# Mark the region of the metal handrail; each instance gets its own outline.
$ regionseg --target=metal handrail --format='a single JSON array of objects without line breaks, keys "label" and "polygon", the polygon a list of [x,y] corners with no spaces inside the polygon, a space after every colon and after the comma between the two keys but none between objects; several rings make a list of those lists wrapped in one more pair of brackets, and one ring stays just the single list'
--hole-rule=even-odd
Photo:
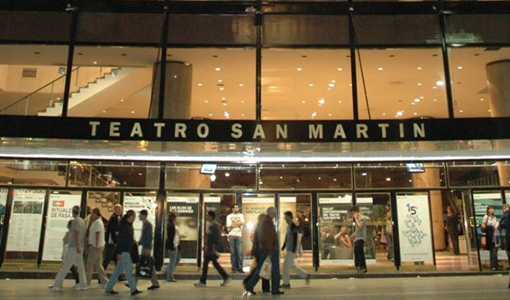
[{"label": "metal handrail", "polygon": [[[9,108],[37,93],[38,92],[47,87],[66,76],[66,74],[64,74],[59,77],[46,84],[34,91],[26,95],[7,106],[1,109],[1,111],[4,111]],[[72,73],[77,70],[81,67],[77,67],[70,72]]]}]

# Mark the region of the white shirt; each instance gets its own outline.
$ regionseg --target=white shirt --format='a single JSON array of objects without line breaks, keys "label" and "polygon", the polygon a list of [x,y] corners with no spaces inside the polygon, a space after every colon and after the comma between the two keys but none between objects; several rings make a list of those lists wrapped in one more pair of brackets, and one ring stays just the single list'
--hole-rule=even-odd
[{"label": "white shirt", "polygon": [[[105,234],[104,225],[100,217],[98,219],[94,221],[90,227],[89,232],[89,245],[90,245],[94,247],[104,247],[105,245]],[[96,233],[99,232],[99,243],[100,244],[96,245]]]},{"label": "white shirt", "polygon": [[235,236],[242,237],[242,232],[243,226],[235,227],[231,228],[232,223],[241,222],[244,224],[244,216],[240,213],[232,213],[227,216],[226,223],[227,228],[229,236]]}]

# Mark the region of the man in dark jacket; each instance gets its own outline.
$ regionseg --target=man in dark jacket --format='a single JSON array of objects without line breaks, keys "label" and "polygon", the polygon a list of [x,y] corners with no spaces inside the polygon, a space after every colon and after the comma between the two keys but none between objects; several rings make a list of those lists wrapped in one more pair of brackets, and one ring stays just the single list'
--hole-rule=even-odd
[{"label": "man in dark jacket", "polygon": [[[153,259],[151,254],[152,250],[153,238],[153,227],[152,223],[148,219],[148,210],[144,209],[139,212],[139,220],[143,222],[142,229],[141,237],[140,238],[139,245],[142,246],[142,256],[148,257],[148,259]],[[160,288],[159,282],[158,280],[156,271],[153,264],[152,268],[152,272],[151,281],[152,285],[146,289],[150,290],[155,290]]]},{"label": "man in dark jacket", "polygon": [[286,249],[286,254],[284,262],[283,271],[283,283],[282,288],[290,289],[290,268],[292,267],[297,274],[301,277],[306,279],[306,283],[309,284],[310,279],[311,275],[304,270],[302,268],[295,264],[295,259],[298,249],[298,234],[299,230],[295,224],[294,225],[292,212],[286,211],[284,214],[285,220],[287,224],[287,231],[285,241],[283,246],[281,250],[283,251]]},{"label": "man in dark jacket", "polygon": [[174,275],[174,269],[178,264],[181,258],[180,256],[179,247],[180,240],[179,231],[175,224],[177,216],[176,212],[170,212],[168,217],[167,230],[167,237],[165,247],[168,253],[169,259],[169,263],[166,272],[166,277],[168,282],[176,282]]},{"label": "man in dark jacket", "polygon": [[135,245],[134,236],[134,232],[132,224],[136,217],[136,212],[133,210],[129,210],[122,218],[120,223],[119,232],[117,238],[117,264],[115,269],[111,276],[109,281],[105,289],[105,294],[119,294],[113,288],[122,272],[125,271],[128,282],[130,287],[131,295],[136,295],[142,292],[136,289],[136,284],[132,274],[132,268],[131,251]]},{"label": "man in dark jacket", "polygon": [[212,262],[214,266],[219,273],[223,279],[223,283],[220,285],[223,287],[227,286],[231,279],[230,277],[220,265],[219,266],[218,259],[219,255],[218,250],[218,246],[221,242],[221,238],[220,231],[219,227],[215,220],[215,211],[208,211],[206,218],[207,225],[206,226],[206,238],[204,250],[204,260],[203,264],[202,273],[199,282],[194,284],[195,287],[206,287],[206,282],[209,262]]},{"label": "man in dark jacket", "polygon": [[119,230],[120,219],[121,219],[123,209],[120,204],[116,204],[113,209],[113,213],[110,218],[108,222],[106,231],[105,236],[105,248],[104,252],[103,267],[105,271],[112,260],[117,265],[116,255],[117,237]]}]

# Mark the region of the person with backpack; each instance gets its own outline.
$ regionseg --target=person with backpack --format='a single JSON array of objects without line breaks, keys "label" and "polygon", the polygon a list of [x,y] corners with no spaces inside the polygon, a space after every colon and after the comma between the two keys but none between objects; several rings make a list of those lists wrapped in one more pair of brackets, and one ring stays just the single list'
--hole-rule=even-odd
[{"label": "person with backpack", "polygon": [[216,215],[214,211],[208,211],[206,217],[206,236],[204,250],[204,258],[202,272],[199,282],[194,284],[195,287],[206,287],[206,282],[208,270],[208,266],[211,261],[214,266],[219,273],[223,279],[222,287],[226,287],[231,280],[231,278],[222,267],[218,263],[219,252],[221,249],[221,236],[219,227],[215,220]]}]

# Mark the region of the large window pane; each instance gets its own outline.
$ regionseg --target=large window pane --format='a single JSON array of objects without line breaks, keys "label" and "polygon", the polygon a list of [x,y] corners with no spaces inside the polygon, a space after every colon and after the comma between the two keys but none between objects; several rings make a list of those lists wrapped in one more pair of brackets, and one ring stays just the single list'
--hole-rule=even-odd
[{"label": "large window pane", "polygon": [[[462,161],[458,162],[448,162],[448,177],[450,186],[454,187],[473,186],[499,186],[498,165],[496,162],[486,161]],[[505,162],[503,170],[509,170]]]},{"label": "large window pane", "polygon": [[177,163],[167,167],[166,174],[166,187],[172,189],[252,189],[256,188],[256,165],[243,165],[215,164],[215,170],[211,171],[205,171],[200,164],[179,164]]},{"label": "large window pane", "polygon": [[446,32],[447,42],[451,44],[494,43],[507,43],[510,39],[510,33],[507,29],[510,25],[510,16],[503,14],[451,14],[446,17]]},{"label": "large window pane", "polygon": [[67,162],[63,161],[30,160],[0,160],[0,183],[6,184],[23,185],[33,185],[64,186],[67,168]]},{"label": "large window pane", "polygon": [[352,185],[352,169],[350,164],[309,164],[305,165],[301,164],[261,164],[259,169],[260,171],[260,178],[259,185],[260,189],[350,189]]},{"label": "large window pane", "polygon": [[[50,45],[0,45],[0,113],[7,115],[26,115],[33,116],[37,115],[42,116],[47,108],[62,100],[64,91],[65,77],[65,66],[67,62],[67,58],[68,46]],[[61,109],[53,108],[57,114],[61,114]]]},{"label": "large window pane", "polygon": [[327,120],[352,119],[352,103],[351,80],[349,50],[345,49],[328,50],[324,49],[285,49],[268,49],[263,51],[262,70],[262,118],[266,120],[311,120],[316,119]]},{"label": "large window pane", "polygon": [[444,166],[440,163],[368,163],[364,164],[358,164],[354,165],[355,183],[356,189],[385,188],[392,188],[396,187],[407,188],[427,188],[442,187],[446,186]]},{"label": "large window pane", "polygon": [[396,119],[423,118],[444,118],[448,117],[442,56],[440,48],[420,49],[385,48],[383,49],[361,49],[358,53],[357,59],[358,71],[358,103],[360,119]]},{"label": "large window pane", "polygon": [[510,65],[507,60],[510,54],[510,48],[506,47],[488,47],[449,48],[450,65],[455,113],[455,117],[459,118],[480,117],[506,117],[510,116],[507,108],[506,99],[501,93],[507,88],[504,82],[505,78],[510,76]]},{"label": "large window pane", "polygon": [[159,181],[159,164],[140,162],[115,162],[73,161],[70,163],[69,182],[69,186],[79,186],[102,187],[115,189],[116,188],[149,188],[158,187]]}]

